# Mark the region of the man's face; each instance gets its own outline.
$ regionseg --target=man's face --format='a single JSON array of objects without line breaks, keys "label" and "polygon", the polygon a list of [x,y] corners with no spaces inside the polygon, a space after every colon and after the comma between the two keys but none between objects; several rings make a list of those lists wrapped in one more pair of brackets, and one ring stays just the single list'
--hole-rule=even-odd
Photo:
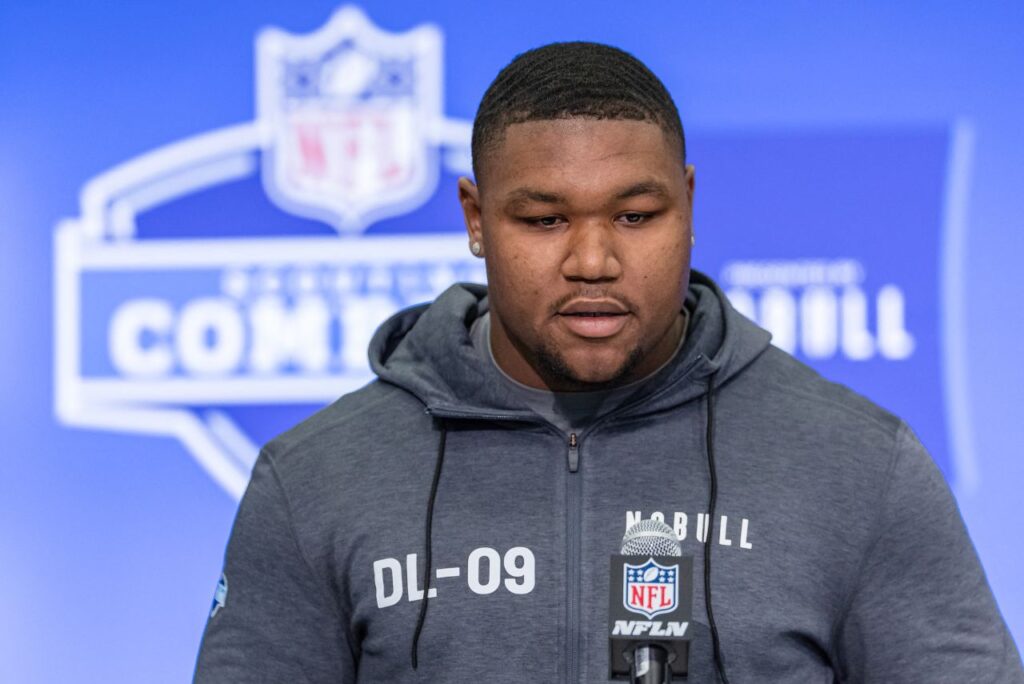
[{"label": "man's face", "polygon": [[504,139],[486,155],[478,189],[469,179],[460,179],[459,192],[471,240],[482,243],[488,277],[492,323],[491,342],[496,361],[507,374],[526,385],[560,391],[577,391],[623,384],[649,374],[670,357],[682,331],[681,311],[689,275],[694,172],[681,163],[678,143],[653,122],[575,118],[514,124],[505,129]]}]

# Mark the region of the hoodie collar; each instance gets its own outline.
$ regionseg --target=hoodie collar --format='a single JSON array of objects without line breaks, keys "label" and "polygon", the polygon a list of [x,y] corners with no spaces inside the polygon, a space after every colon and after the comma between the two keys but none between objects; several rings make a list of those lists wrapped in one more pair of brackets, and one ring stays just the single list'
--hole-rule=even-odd
[{"label": "hoodie collar", "polygon": [[[487,287],[480,285],[463,283],[451,286],[435,302],[406,309],[389,318],[375,333],[369,349],[371,367],[381,380],[402,388],[416,396],[433,416],[534,421],[541,420],[531,410],[512,401],[504,391],[497,369],[481,362],[468,333],[473,321],[487,311]],[[734,310],[718,286],[705,275],[692,270],[687,298],[692,313],[686,341],[674,360],[651,377],[644,402],[627,402],[619,412],[621,417],[647,414],[671,408],[705,394],[708,376],[716,374],[715,386],[722,386],[760,355],[769,345],[770,335]]]}]

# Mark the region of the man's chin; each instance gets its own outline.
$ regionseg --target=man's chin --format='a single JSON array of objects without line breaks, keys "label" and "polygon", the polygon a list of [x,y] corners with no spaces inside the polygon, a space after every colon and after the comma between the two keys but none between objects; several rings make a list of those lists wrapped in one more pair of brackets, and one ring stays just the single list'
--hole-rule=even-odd
[{"label": "man's chin", "polygon": [[568,357],[543,351],[537,357],[543,375],[555,391],[596,391],[613,388],[627,383],[632,380],[631,376],[641,358],[641,350],[635,349],[630,352],[611,355],[602,354],[598,355],[592,354]]}]

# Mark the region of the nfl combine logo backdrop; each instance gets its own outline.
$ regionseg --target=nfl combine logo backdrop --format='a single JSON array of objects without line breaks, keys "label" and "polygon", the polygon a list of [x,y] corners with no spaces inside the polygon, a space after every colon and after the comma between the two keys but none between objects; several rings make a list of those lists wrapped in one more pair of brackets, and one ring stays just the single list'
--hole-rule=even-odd
[{"label": "nfl combine logo backdrop", "polygon": [[483,281],[483,264],[468,253],[454,194],[457,176],[469,173],[469,122],[445,119],[441,111],[443,42],[439,29],[429,25],[396,35],[380,31],[355,7],[340,9],[321,30],[303,37],[268,28],[258,37],[257,118],[253,122],[205,133],[131,160],[86,184],[79,217],[60,226],[56,243],[58,412],[64,421],[76,425],[174,436],[227,491],[240,497],[260,444],[324,404],[370,380],[365,351],[375,326],[400,308],[431,299],[455,281]]},{"label": "nfl combine logo backdrop", "polygon": [[[470,173],[470,122],[445,116],[444,35],[431,24],[398,33],[383,32],[357,7],[344,7],[308,36],[270,27],[257,36],[256,117],[249,122],[205,132],[129,160],[83,184],[79,214],[58,225],[55,242],[56,410],[63,423],[90,428],[173,437],[229,494],[241,496],[260,444],[339,396],[371,380],[365,350],[376,325],[399,308],[431,299],[455,281],[484,281],[483,262],[470,256],[456,197],[456,178]],[[963,390],[959,261],[969,136],[959,128],[767,132],[736,135],[689,130],[690,160],[698,169],[695,266],[716,278],[739,309],[771,331],[776,344],[908,419],[951,481],[969,483],[972,476],[965,411],[954,410]],[[648,592],[653,599],[669,600],[672,590],[658,575]]]}]

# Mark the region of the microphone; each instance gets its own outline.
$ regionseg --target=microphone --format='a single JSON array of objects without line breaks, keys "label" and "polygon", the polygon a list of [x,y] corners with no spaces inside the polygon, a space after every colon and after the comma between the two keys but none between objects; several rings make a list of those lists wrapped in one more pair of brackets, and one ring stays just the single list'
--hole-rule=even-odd
[{"label": "microphone", "polygon": [[[672,529],[666,524],[653,519],[639,521],[629,528],[623,538],[620,553],[625,556],[662,556],[677,557],[681,556],[681,547]],[[671,667],[668,661],[668,652],[664,647],[653,643],[644,643],[633,647],[630,678],[634,684],[668,684],[671,680]],[[651,568],[643,575],[654,575]]]},{"label": "microphone", "polygon": [[627,530],[622,540],[620,554],[630,556],[644,556],[649,555],[678,557],[682,555],[681,547],[674,532],[666,523],[653,519],[639,520]]},{"label": "microphone", "polygon": [[[685,677],[688,671],[689,640],[688,629],[692,606],[692,557],[682,557],[681,548],[673,530],[662,521],[650,519],[640,521],[629,527],[622,540],[620,555],[612,556],[609,613],[610,677],[620,679],[627,679],[636,684],[669,684],[674,676]],[[634,619],[639,615],[649,619],[643,620]]]}]

